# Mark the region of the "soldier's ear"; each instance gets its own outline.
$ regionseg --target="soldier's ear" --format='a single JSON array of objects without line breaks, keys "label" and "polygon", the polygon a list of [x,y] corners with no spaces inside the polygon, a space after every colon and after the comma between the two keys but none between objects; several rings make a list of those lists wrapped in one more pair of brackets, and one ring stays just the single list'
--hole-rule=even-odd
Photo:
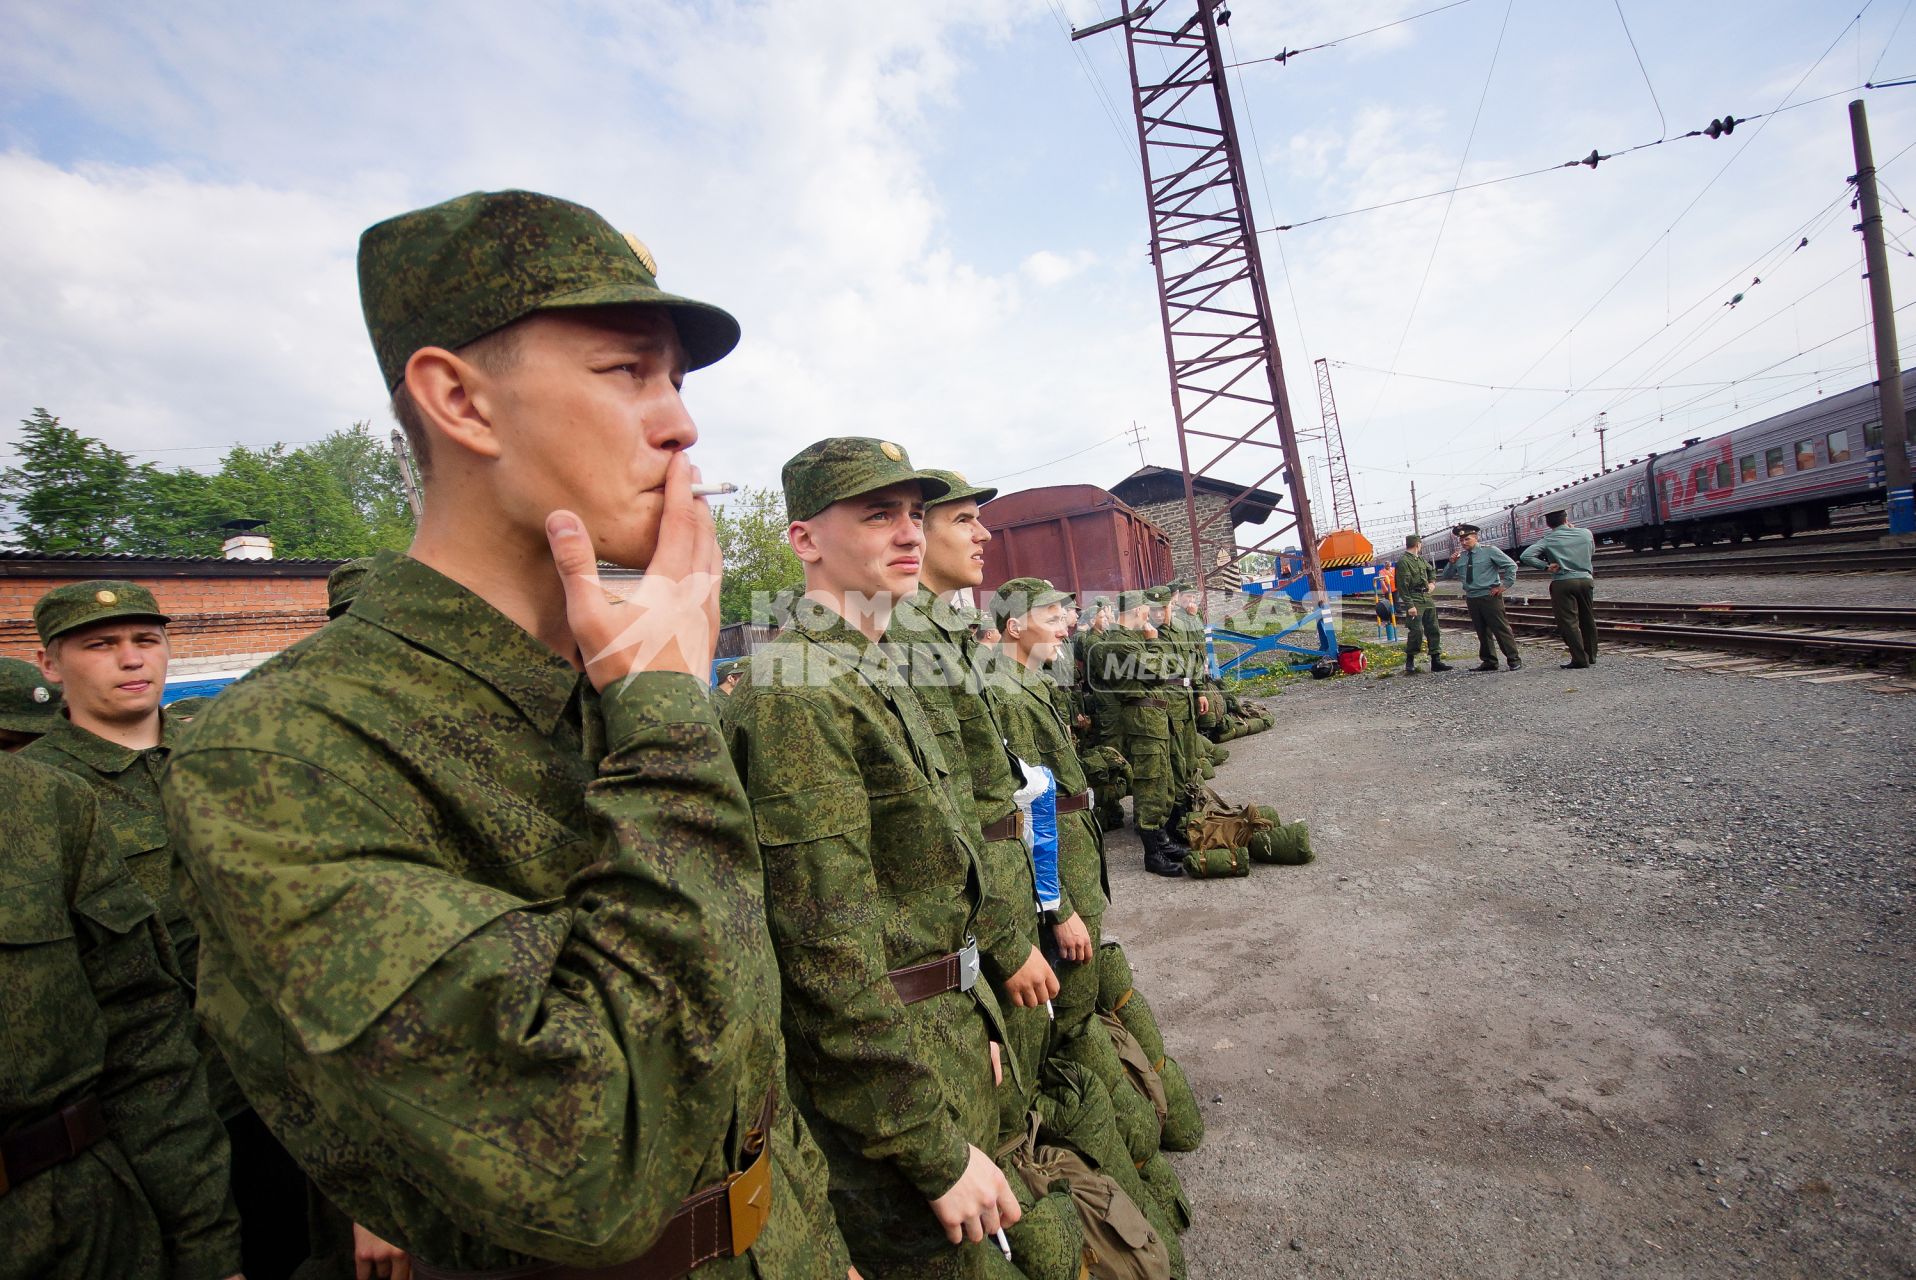
[{"label": "soldier's ear", "polygon": [[795,521],[788,526],[787,534],[788,544],[796,556],[805,564],[817,564],[823,559],[823,552],[816,540],[809,523],[804,521]]},{"label": "soldier's ear", "polygon": [[464,453],[494,460],[502,452],[492,417],[493,392],[488,375],[476,365],[441,347],[426,347],[412,353],[405,370],[405,385],[420,418],[432,436],[428,449],[436,463],[443,453]]}]

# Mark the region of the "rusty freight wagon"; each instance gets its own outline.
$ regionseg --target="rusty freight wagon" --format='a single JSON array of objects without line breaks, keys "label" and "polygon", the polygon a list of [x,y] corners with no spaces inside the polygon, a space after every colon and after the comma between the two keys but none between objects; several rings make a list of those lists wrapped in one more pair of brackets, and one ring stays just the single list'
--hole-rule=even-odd
[{"label": "rusty freight wagon", "polygon": [[1031,489],[1000,496],[980,508],[981,518],[994,537],[985,547],[984,593],[1012,577],[1040,576],[1081,597],[1147,587],[1168,581],[1173,573],[1169,536],[1108,491],[1091,485],[1064,485]]}]

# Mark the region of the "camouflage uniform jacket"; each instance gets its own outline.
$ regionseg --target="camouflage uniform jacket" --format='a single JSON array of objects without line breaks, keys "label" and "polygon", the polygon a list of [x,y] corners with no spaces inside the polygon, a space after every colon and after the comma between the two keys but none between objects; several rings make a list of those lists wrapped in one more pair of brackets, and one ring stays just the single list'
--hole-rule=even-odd
[{"label": "camouflage uniform jacket", "polygon": [[1112,626],[1099,635],[1087,651],[1087,685],[1092,690],[1114,694],[1125,700],[1148,696],[1168,698],[1177,692],[1180,662],[1171,647],[1148,638],[1141,630]]},{"label": "camouflage uniform jacket", "polygon": [[1434,604],[1432,589],[1435,575],[1432,566],[1417,553],[1405,551],[1396,562],[1397,583],[1399,595],[1409,606],[1426,609]]},{"label": "camouflage uniform jacket", "polygon": [[[949,1096],[974,1085],[947,1063],[953,1046],[1004,1038],[996,1003],[987,982],[905,1006],[887,973],[958,951],[972,928],[981,890],[974,826],[961,816],[951,793],[948,762],[904,673],[886,651],[837,615],[809,605],[785,631],[755,654],[753,680],[736,690],[727,720],[728,746],[750,799],[764,861],[769,915],[784,982],[784,1015],[792,1063],[838,1185],[873,1186],[886,1180],[874,1166],[888,1166],[931,1200],[947,1191],[964,1171],[972,1141],[953,1115],[977,1110],[978,1099]],[[990,1089],[989,1069],[974,1078]]]},{"label": "camouflage uniform jacket", "polygon": [[0,1197],[0,1275],[59,1280],[66,1277],[163,1276],[176,1280],[212,1280],[240,1270],[238,1223],[231,1201],[227,1138],[210,1105],[185,991],[153,905],[112,848],[92,795],[69,775],[0,754],[0,1132],[12,1131],[93,1094],[103,1108],[109,1135],[85,1154],[18,1182]]},{"label": "camouflage uniform jacket", "polygon": [[1016,810],[1014,764],[982,691],[977,648],[956,609],[923,586],[894,610],[884,640],[908,676],[952,770],[951,778],[959,810],[971,814],[980,834],[980,867],[984,874],[984,898],[975,927],[987,974],[1001,983],[1024,965],[1037,941],[1036,891],[1028,850],[1019,836],[984,842],[981,828],[998,823]]},{"label": "camouflage uniform jacket", "polygon": [[[1059,799],[1086,791],[1088,784],[1071,735],[1069,722],[1060,714],[1053,696],[1059,686],[1042,672],[1031,672],[1012,660],[996,672],[985,688],[998,724],[1003,727],[1008,747],[1020,759],[1052,770]],[[1101,917],[1107,904],[1108,887],[1104,869],[1102,835],[1089,804],[1083,809],[1059,816],[1061,901],[1056,913],[1061,921],[1075,913],[1089,920]]]},{"label": "camouflage uniform jacket", "polygon": [[[175,756],[164,788],[187,905],[203,930],[199,1011],[260,1114],[311,1177],[353,1219],[441,1268],[506,1269],[536,1258],[589,1266],[634,1258],[652,1244],[682,1198],[742,1167],[741,1144],[784,1071],[777,988],[749,814],[702,683],[683,674],[641,673],[600,697],[578,671],[476,595],[415,560],[382,553],[347,612],[220,694]],[[772,1135],[773,1215],[749,1257],[708,1262],[699,1279],[843,1275],[847,1261],[825,1205],[822,1161],[791,1107],[781,1105]]]},{"label": "camouflage uniform jacket", "polygon": [[60,717],[47,734],[21,750],[24,757],[83,777],[99,804],[104,838],[156,906],[167,930],[182,973],[191,986],[197,971],[199,935],[174,891],[168,833],[160,799],[160,780],[168,759],[179,742],[183,721],[170,709],[161,710],[161,744],[146,751],[124,747]]}]

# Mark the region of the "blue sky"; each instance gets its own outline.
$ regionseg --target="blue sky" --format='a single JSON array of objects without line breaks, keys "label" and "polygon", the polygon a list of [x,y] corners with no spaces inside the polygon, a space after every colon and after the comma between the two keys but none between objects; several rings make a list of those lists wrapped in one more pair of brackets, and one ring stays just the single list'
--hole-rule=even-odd
[{"label": "blue sky", "polygon": [[[1071,45],[1060,27],[1114,14],[1115,0],[871,4],[780,3],[314,6],[15,4],[0,70],[0,420],[42,406],[146,460],[211,467],[229,444],[311,440],[359,418],[389,425],[357,310],[352,258],[359,230],[382,216],[478,187],[530,186],[588,202],[653,246],[666,285],[734,308],[747,332],[739,353],[688,384],[706,475],[769,485],[783,459],[817,436],[850,432],[898,439],[921,462],[1024,485],[1118,480],[1139,462],[1122,431],[1137,420],[1150,462],[1176,463],[1120,33]],[[1533,168],[1835,93],[1717,140],[1685,139],[1603,163],[1440,198],[1262,237],[1296,413],[1317,418],[1311,360],[1330,358],[1366,527],[1391,531],[1415,478],[1425,512],[1505,501],[1595,468],[1595,415],[1607,411],[1613,461],[1868,380],[1864,334],[1829,341],[1865,320],[1854,218],[1840,201],[1851,164],[1844,90],[1916,71],[1916,26],[1905,3],[1621,3],[1656,98],[1632,54],[1615,0],[1472,0],[1363,39],[1233,73],[1259,223],[1269,226],[1451,186]],[[1227,33],[1238,57],[1255,60],[1432,8],[1443,0],[1286,4],[1240,0]],[[1880,160],[1916,142],[1916,88],[1866,93]],[[1916,197],[1915,151],[1884,166],[1889,185]],[[1916,218],[1891,208],[1889,228],[1916,249]],[[1916,301],[1916,277],[1897,258],[1898,295]]]}]

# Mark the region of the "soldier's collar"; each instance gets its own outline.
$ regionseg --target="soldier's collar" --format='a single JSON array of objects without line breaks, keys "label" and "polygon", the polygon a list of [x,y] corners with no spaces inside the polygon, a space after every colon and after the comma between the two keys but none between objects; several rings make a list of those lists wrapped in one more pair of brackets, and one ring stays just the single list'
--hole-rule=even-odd
[{"label": "soldier's collar", "polygon": [[465,670],[503,695],[543,734],[552,733],[576,691],[583,674],[477,594],[419,561],[392,551],[376,554],[350,610],[351,616],[377,626]]},{"label": "soldier's collar", "polygon": [[[66,715],[62,714],[43,739],[49,747],[55,747],[98,773],[117,775],[123,772],[144,754],[143,749],[122,746],[72,722]],[[161,708],[161,747],[169,749],[177,742],[176,722]]]}]

